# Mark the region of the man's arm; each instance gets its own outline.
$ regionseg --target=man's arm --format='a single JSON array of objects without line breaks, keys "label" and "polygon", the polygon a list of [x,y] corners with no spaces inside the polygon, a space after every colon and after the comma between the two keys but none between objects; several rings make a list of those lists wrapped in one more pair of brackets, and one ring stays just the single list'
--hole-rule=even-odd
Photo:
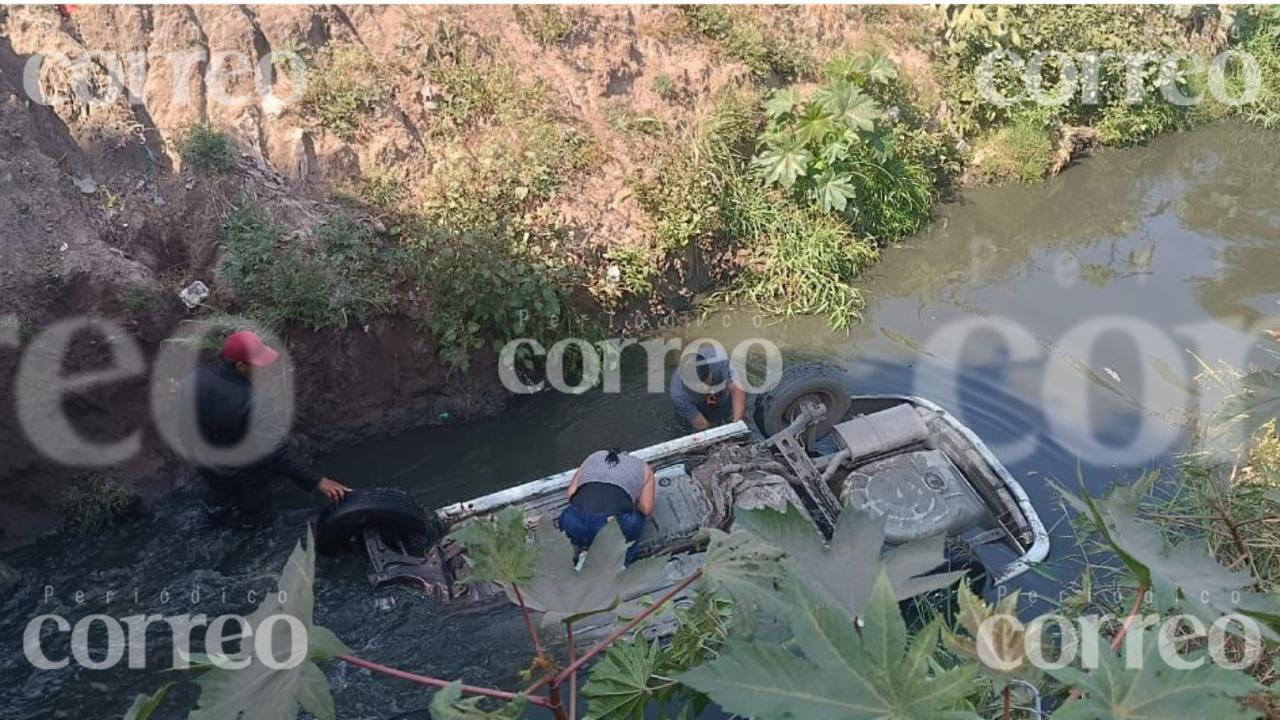
[{"label": "man's arm", "polygon": [[345,498],[350,488],[330,478],[321,476],[305,459],[281,429],[279,417],[265,395],[259,402],[267,403],[263,416],[266,422],[272,424],[262,436],[282,438],[279,444],[272,452],[269,459],[275,471],[287,477],[299,487],[308,492],[315,491],[321,493],[331,502],[337,502]]},{"label": "man's arm", "polygon": [[582,467],[580,466],[575,472],[571,480],[567,493],[567,497],[571,500],[578,487],[580,478],[582,472]]},{"label": "man's arm", "polygon": [[706,430],[710,425],[691,398],[690,393],[677,378],[673,378],[673,383],[669,395],[676,412],[696,430]]},{"label": "man's arm", "polygon": [[646,464],[646,479],[639,498],[636,504],[636,510],[647,517],[652,515],[656,507],[656,477],[654,472],[651,467]]}]

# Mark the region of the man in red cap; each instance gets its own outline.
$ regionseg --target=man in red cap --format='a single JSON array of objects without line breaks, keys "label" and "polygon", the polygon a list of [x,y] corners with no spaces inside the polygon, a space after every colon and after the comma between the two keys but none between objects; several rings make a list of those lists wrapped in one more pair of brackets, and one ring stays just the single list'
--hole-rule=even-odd
[{"label": "man in red cap", "polygon": [[225,340],[221,353],[223,362],[218,367],[201,367],[186,381],[183,391],[184,410],[179,429],[185,447],[207,486],[211,513],[215,518],[228,519],[237,510],[245,524],[259,524],[271,516],[271,499],[269,482],[273,476],[284,475],[306,491],[319,491],[331,502],[341,501],[351,489],[334,480],[317,474],[286,439],[287,429],[266,392],[253,393],[252,380],[255,370],[268,367],[276,361],[279,353],[266,345],[257,334],[246,330],[233,333]]}]

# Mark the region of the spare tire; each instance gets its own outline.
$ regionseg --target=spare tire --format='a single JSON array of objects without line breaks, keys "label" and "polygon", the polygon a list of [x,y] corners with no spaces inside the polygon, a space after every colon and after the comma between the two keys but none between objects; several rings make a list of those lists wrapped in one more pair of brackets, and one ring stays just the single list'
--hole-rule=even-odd
[{"label": "spare tire", "polygon": [[411,552],[421,552],[438,542],[444,535],[443,525],[435,515],[427,511],[406,491],[399,488],[377,487],[353,490],[340,502],[326,507],[317,521],[316,532],[317,551],[326,555],[337,555],[355,548],[363,529],[371,527],[379,530],[386,541],[399,543]]},{"label": "spare tire", "polygon": [[759,429],[767,438],[786,428],[799,413],[802,402],[811,398],[826,406],[827,414],[825,419],[812,428],[810,436],[816,438],[828,433],[832,427],[842,421],[851,404],[850,394],[838,371],[828,366],[819,364],[805,364],[786,371],[777,385],[758,399],[754,418]]}]

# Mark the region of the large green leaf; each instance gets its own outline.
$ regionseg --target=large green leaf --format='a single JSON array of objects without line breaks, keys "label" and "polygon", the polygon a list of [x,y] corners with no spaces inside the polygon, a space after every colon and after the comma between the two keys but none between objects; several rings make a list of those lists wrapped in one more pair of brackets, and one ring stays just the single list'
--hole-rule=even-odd
[{"label": "large green leaf", "polygon": [[174,683],[166,683],[149,696],[142,694],[137,695],[124,716],[124,720],[147,720],[160,706]]},{"label": "large green leaf", "polygon": [[[535,534],[536,569],[533,578],[520,586],[522,597],[530,609],[544,613],[544,623],[571,622],[586,616],[614,610],[621,600],[660,584],[666,558],[646,558],[626,567],[625,560],[628,544],[616,522],[610,521],[597,535],[590,549],[586,552],[580,569],[575,566],[573,548],[567,537],[546,519],[538,524]],[[508,584],[503,584],[511,601],[517,602],[513,588]]]},{"label": "large green leaf", "polygon": [[703,565],[703,580],[712,591],[722,594],[741,604],[748,606],[764,601],[771,603],[777,600],[776,583],[784,575],[779,561],[783,554],[781,550],[765,542],[754,534],[742,531],[727,533],[713,528],[706,531],[709,538],[708,546]]},{"label": "large green leaf", "polygon": [[1172,670],[1159,653],[1161,629],[1154,627],[1142,632],[1141,657],[1128,658],[1129,642],[1124,643],[1121,655],[1103,649],[1099,654],[1099,667],[1089,672],[1073,667],[1046,670],[1055,679],[1081,692],[1081,698],[1066,703],[1053,714],[1054,720],[1097,720],[1101,718],[1124,720],[1182,720],[1186,718],[1211,718],[1215,720],[1240,720],[1259,717],[1258,713],[1242,706],[1238,700],[1249,694],[1262,690],[1262,686],[1245,673],[1223,668],[1203,657],[1204,653],[1183,656],[1187,660],[1205,659],[1201,667],[1190,670]]},{"label": "large green leaf", "polygon": [[851,506],[842,512],[829,545],[825,543],[814,525],[793,507],[781,513],[771,509],[737,510],[735,517],[735,527],[751,533],[786,555],[784,563],[790,572],[810,585],[824,604],[842,610],[849,617],[861,616],[872,590],[868,580],[885,571],[897,598],[901,600],[949,586],[963,576],[963,572],[925,574],[945,563],[944,536],[937,536],[909,542],[884,554],[884,519]]},{"label": "large green leaf", "polygon": [[815,188],[818,198],[820,207],[827,212],[843,212],[849,200],[855,198],[856,190],[849,175],[845,174],[838,175],[828,172],[818,179]]},{"label": "large green leaf", "polygon": [[662,659],[662,651],[657,641],[647,643],[639,639],[635,639],[630,642],[615,644],[606,651],[604,658],[592,667],[588,681],[582,689],[582,696],[589,701],[586,720],[643,720],[646,706],[654,694],[649,685],[650,678],[657,672]]},{"label": "large green leaf", "polygon": [[707,695],[725,711],[757,720],[931,720],[946,717],[969,717],[953,710],[969,692],[977,669],[970,665],[937,673],[931,672],[929,661],[937,645],[937,625],[930,625],[910,643],[895,595],[884,573],[876,579],[866,607],[864,626],[860,633],[844,612],[827,607],[799,581],[789,584],[786,620],[794,636],[793,646],[755,641],[729,640],[717,659],[680,676],[683,683]]},{"label": "large green leaf", "polygon": [[482,699],[478,697],[462,699],[462,681],[457,681],[439,690],[433,695],[430,705],[430,713],[433,720],[519,720],[528,704],[527,700],[521,696],[495,710],[486,710],[478,706]]},{"label": "large green leaf", "polygon": [[[190,720],[295,720],[300,707],[320,720],[334,720],[334,706],[326,678],[316,663],[351,651],[327,629],[313,625],[315,546],[309,529],[306,546],[296,545],[288,560],[278,583],[278,591],[267,596],[255,612],[245,618],[255,637],[242,642],[253,645],[259,644],[264,621],[275,616],[293,616],[306,629],[307,658],[295,666],[276,670],[264,664],[255,651],[232,659],[248,659],[248,665],[242,669],[229,670],[202,663],[201,667],[209,669],[196,680],[201,689],[198,708],[189,715]],[[276,621],[269,626],[271,654],[281,664],[289,655],[292,639],[289,623]]]},{"label": "large green leaf", "polygon": [[792,112],[801,102],[801,96],[797,88],[792,87],[773,91],[765,101],[764,106],[765,113],[772,118],[779,118]]},{"label": "large green leaf", "polygon": [[1240,391],[1225,401],[1212,422],[1211,439],[1218,447],[1212,449],[1223,450],[1232,449],[1252,436],[1264,425],[1280,416],[1280,373],[1273,370],[1258,370],[1247,374],[1242,378]]},{"label": "large green leaf", "polygon": [[491,581],[510,584],[524,584],[533,577],[537,551],[529,544],[525,523],[525,515],[521,509],[510,506],[491,517],[475,519],[452,533],[451,537],[467,549],[466,557],[471,565],[470,580],[474,582]]},{"label": "large green leaf", "polygon": [[1262,631],[1273,639],[1280,639],[1280,605],[1272,597],[1255,591],[1259,582],[1248,570],[1232,571],[1218,562],[1204,538],[1188,538],[1175,545],[1169,542],[1160,528],[1136,519],[1137,494],[1134,490],[1122,491],[1104,499],[1097,499],[1085,494],[1077,497],[1060,489],[1069,504],[1088,514],[1099,535],[1122,562],[1141,586],[1150,589],[1160,611],[1168,611],[1176,607],[1209,623],[1227,614],[1240,613],[1260,621]]},{"label": "large green leaf", "polygon": [[805,174],[812,155],[798,139],[785,136],[770,138],[765,148],[752,162],[760,169],[767,184],[777,184],[785,188],[789,188],[794,185],[797,179]]}]

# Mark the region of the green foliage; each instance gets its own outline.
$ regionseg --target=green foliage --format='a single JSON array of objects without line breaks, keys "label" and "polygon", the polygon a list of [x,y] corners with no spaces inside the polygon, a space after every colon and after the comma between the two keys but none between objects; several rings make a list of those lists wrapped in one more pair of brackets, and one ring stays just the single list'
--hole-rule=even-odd
[{"label": "green foliage", "polygon": [[[307,659],[296,666],[278,670],[263,664],[257,653],[245,653],[248,664],[242,669],[226,670],[204,661],[197,664],[204,671],[195,681],[201,690],[198,707],[189,716],[190,720],[236,720],[242,716],[274,720],[293,720],[301,709],[321,720],[335,720],[334,705],[325,675],[316,664],[352,652],[327,629],[313,624],[315,553],[314,540],[309,530],[305,549],[299,542],[289,557],[278,583],[279,592],[268,594],[260,606],[245,620],[258,636],[267,618],[286,615],[296,618],[305,630],[304,637],[307,644]],[[277,656],[294,641],[290,624],[281,621],[268,625],[271,635],[270,646]]]},{"label": "green foliage", "polygon": [[532,580],[537,562],[537,550],[528,541],[524,514],[519,508],[508,506],[493,516],[470,521],[449,536],[466,548],[471,570],[470,579],[474,582],[494,582],[510,585],[523,585]]},{"label": "green foliage", "polygon": [[124,290],[120,296],[120,302],[125,311],[131,313],[136,313],[142,311],[153,301],[154,297],[149,289],[140,285],[134,285]]},{"label": "green foliage", "polygon": [[658,270],[658,258],[656,252],[644,246],[621,244],[606,250],[605,257],[609,264],[606,268],[606,276],[593,290],[606,306],[613,306],[626,297],[647,297],[653,290],[653,279]]},{"label": "green foliage", "polygon": [[380,71],[382,65],[374,60],[367,50],[355,45],[343,45],[329,48],[312,67],[308,75],[308,83],[302,102],[302,108],[317,124],[344,139],[351,139],[359,128],[363,118],[374,112],[390,98],[389,82]]},{"label": "green foliage", "polygon": [[123,720],[148,720],[163,702],[174,683],[170,682],[163,685],[150,696],[142,694],[137,695],[125,715]]},{"label": "green foliage", "polygon": [[1049,171],[1054,151],[1051,128],[1047,127],[1043,119],[1027,114],[994,132],[978,142],[975,154],[975,173],[984,181],[990,183],[1016,182],[1033,183],[1042,181]]},{"label": "green foliage", "polygon": [[668,255],[682,251],[692,243],[723,233],[722,204],[726,183],[740,172],[741,148],[752,141],[756,127],[756,97],[743,92],[734,92],[719,97],[714,112],[690,131],[670,144],[657,160],[652,178],[637,184],[635,190],[637,199],[654,223],[654,230],[663,252]]},{"label": "green foliage", "polygon": [[[1257,61],[1261,80],[1261,89],[1258,97],[1254,102],[1231,109],[1238,115],[1251,122],[1267,128],[1280,128],[1280,6],[1272,5],[1237,6],[1233,32],[1238,40],[1232,45],[1237,49],[1250,54]],[[1240,96],[1243,83],[1241,78],[1242,72],[1237,62],[1228,67],[1227,85],[1233,97]]]},{"label": "green foliage", "polygon": [[219,173],[228,171],[234,166],[236,153],[234,142],[227,134],[216,130],[205,124],[196,124],[188,130],[183,140],[181,151],[184,161],[190,165]]},{"label": "green foliage", "polygon": [[[1209,31],[1201,32],[1174,9],[1154,6],[1085,5],[1017,6],[956,5],[947,7],[943,28],[944,45],[935,67],[956,128],[967,137],[1010,123],[1025,111],[1049,109],[1052,121],[1098,127],[1105,143],[1124,145],[1140,143],[1164,132],[1188,126],[1194,113],[1190,108],[1167,103],[1158,88],[1172,82],[1185,92],[1192,80],[1176,68],[1162,67],[1158,59],[1176,51],[1191,51],[1207,57],[1216,54]],[[1028,58],[1040,50],[1070,54],[1083,78],[1093,71],[1086,54],[1153,52],[1153,58],[1142,65],[1142,104],[1128,104],[1125,61],[1122,57],[1101,59],[1096,66],[1099,81],[1097,98],[1085,97],[1078,89],[1063,104],[1046,108],[1027,93],[1021,69],[1010,57],[995,62],[992,75],[995,89],[1012,102],[1005,104],[995,103],[979,94],[978,72],[985,56],[998,50]],[[1056,61],[1045,62],[1043,81],[1046,96],[1055,95],[1062,72]]]},{"label": "green foliage", "polygon": [[65,528],[74,533],[85,535],[93,533],[111,525],[128,511],[133,501],[127,490],[106,475],[96,474],[76,481],[59,496],[57,504],[63,516]]},{"label": "green foliage", "polygon": [[517,22],[525,34],[537,41],[543,48],[559,44],[569,38],[577,28],[577,23],[573,9],[552,5],[537,5],[523,6],[517,5],[514,10]]},{"label": "green foliage", "polygon": [[954,712],[968,694],[976,669],[970,666],[935,672],[930,665],[938,640],[938,627],[931,624],[910,640],[889,579],[882,572],[870,592],[861,630],[857,629],[845,613],[826,606],[809,593],[804,582],[784,583],[783,619],[793,638],[789,645],[731,638],[718,658],[679,677],[682,683],[706,694],[725,711],[759,720],[791,720],[798,718],[929,720],[944,716],[961,717]]},{"label": "green foliage", "polygon": [[364,320],[389,309],[396,302],[393,288],[398,279],[402,262],[401,252],[380,245],[369,226],[346,214],[338,213],[316,227],[310,238],[283,240],[284,231],[261,206],[247,201],[231,212],[222,229],[227,255],[218,273],[234,290],[240,303],[271,328],[293,321],[315,330],[347,327],[352,316]]},{"label": "green foliage", "polygon": [[665,74],[659,74],[652,79],[652,88],[657,95],[664,100],[670,102],[675,100],[680,96],[680,91],[676,84],[675,80],[669,75]]},{"label": "green foliage", "polygon": [[1175,545],[1169,542],[1159,527],[1140,521],[1135,516],[1136,494],[1129,490],[1100,500],[1086,495],[1079,498],[1063,491],[1063,496],[1072,506],[1087,517],[1103,542],[1122,562],[1141,588],[1150,590],[1159,611],[1168,612],[1177,608],[1210,624],[1226,614],[1239,613],[1259,620],[1262,631],[1273,639],[1280,638],[1280,603],[1268,595],[1253,591],[1259,581],[1248,571],[1231,570],[1218,562],[1203,538],[1188,538]]},{"label": "green foliage", "polygon": [[727,54],[741,61],[759,76],[776,75],[784,80],[795,79],[807,73],[813,64],[812,56],[796,37],[744,13],[742,9],[718,5],[681,5],[680,9],[688,23],[694,30],[717,43]]},{"label": "green foliage", "polygon": [[436,26],[422,57],[422,68],[439,98],[440,131],[450,132],[483,124],[508,124],[529,117],[547,115],[547,88],[540,82],[526,80],[519,69],[504,59],[491,39],[442,23]]},{"label": "green foliage", "polygon": [[1019,591],[1011,592],[991,607],[970,589],[967,583],[960,582],[957,598],[957,621],[966,634],[942,630],[943,643],[950,651],[967,660],[982,661],[987,658],[997,660],[998,668],[980,661],[979,671],[997,681],[1002,689],[1014,678],[1037,686],[1043,679],[1041,673],[1032,663],[1027,654],[1026,632],[1017,615]]},{"label": "green foliage", "polygon": [[386,170],[369,173],[362,178],[359,189],[360,196],[371,205],[381,210],[395,210],[408,196],[408,189],[402,180]]},{"label": "green foliage", "polygon": [[[571,277],[568,269],[558,263],[554,241],[548,239],[545,244],[514,243],[491,232],[480,231],[461,233],[438,231],[413,252],[426,256],[421,265],[418,284],[433,301],[427,323],[441,344],[439,354],[443,360],[456,367],[468,367],[470,351],[483,347],[487,339],[500,346],[513,339],[527,337],[543,342],[570,333],[579,326],[575,315],[567,304],[567,289]],[[529,346],[523,345],[516,360],[527,369],[533,369]]]},{"label": "green foliage", "polygon": [[1227,398],[1212,420],[1213,436],[1218,446],[1212,449],[1217,452],[1233,452],[1280,416],[1280,371],[1261,369],[1249,373],[1240,378],[1238,391]]},{"label": "green foliage", "polygon": [[650,686],[651,678],[659,672],[662,664],[663,652],[657,640],[647,643],[640,639],[634,639],[629,642],[617,644],[609,648],[602,660],[592,669],[589,680],[582,689],[582,696],[589,701],[586,720],[644,720],[646,708],[654,692]]},{"label": "green foliage", "polygon": [[783,554],[783,564],[790,577],[803,580],[823,605],[843,612],[851,618],[861,617],[868,605],[872,588],[866,584],[866,578],[885,574],[899,601],[953,585],[965,573],[961,571],[929,575],[923,574],[945,563],[944,539],[941,535],[911,541],[884,553],[884,518],[849,506],[843,510],[830,542],[826,543],[812,523],[795,507],[781,513],[771,509],[739,510],[735,513],[735,527],[753,534]]},{"label": "green foliage", "polygon": [[466,699],[462,698],[462,681],[456,681],[438,691],[433,695],[430,706],[430,715],[433,720],[520,720],[529,702],[521,696],[495,710],[486,710],[478,706],[482,699],[477,697]]},{"label": "green foliage", "polygon": [[1207,660],[1205,651],[1184,654],[1183,659],[1189,662],[1204,661],[1200,666],[1190,670],[1171,671],[1161,655],[1162,640],[1159,628],[1149,628],[1142,633],[1140,648],[1141,657],[1131,657],[1130,643],[1125,643],[1120,655],[1103,649],[1099,654],[1099,667],[1089,672],[1073,667],[1046,670],[1058,681],[1081,691],[1080,699],[1066,703],[1053,713],[1054,720],[1093,720],[1097,718],[1142,718],[1148,720],[1179,720],[1190,717],[1240,720],[1258,718],[1260,713],[1242,707],[1239,700],[1264,688],[1245,673],[1223,668]]},{"label": "green foliage", "polygon": [[[596,536],[580,568],[576,567],[574,550],[567,537],[548,518],[544,518],[535,531],[534,552],[536,559],[532,579],[521,586],[525,607],[543,613],[543,623],[572,623],[590,616],[615,611],[622,600],[645,589],[659,585],[666,559],[662,557],[644,559],[625,565],[628,544],[616,522],[610,522]],[[508,584],[506,588],[509,598],[513,603],[518,601],[513,588]]]},{"label": "green foliage", "polygon": [[724,294],[729,299],[754,305],[768,313],[782,316],[805,315],[824,315],[834,328],[847,328],[857,317],[862,304],[861,296],[851,283],[861,272],[878,258],[878,250],[873,244],[855,236],[842,220],[817,209],[801,207],[779,193],[762,187],[753,177],[736,177],[727,185],[723,211],[724,232],[747,248],[751,260]]},{"label": "green foliage", "polygon": [[769,119],[754,163],[766,184],[777,185],[791,192],[798,200],[843,217],[855,231],[881,243],[908,236],[929,222],[932,206],[932,179],[924,167],[900,156],[894,149],[894,135],[885,119],[884,108],[863,88],[890,83],[898,77],[895,65],[881,53],[838,58],[825,69],[826,83],[808,98],[795,88],[774,91],[763,107]]}]

